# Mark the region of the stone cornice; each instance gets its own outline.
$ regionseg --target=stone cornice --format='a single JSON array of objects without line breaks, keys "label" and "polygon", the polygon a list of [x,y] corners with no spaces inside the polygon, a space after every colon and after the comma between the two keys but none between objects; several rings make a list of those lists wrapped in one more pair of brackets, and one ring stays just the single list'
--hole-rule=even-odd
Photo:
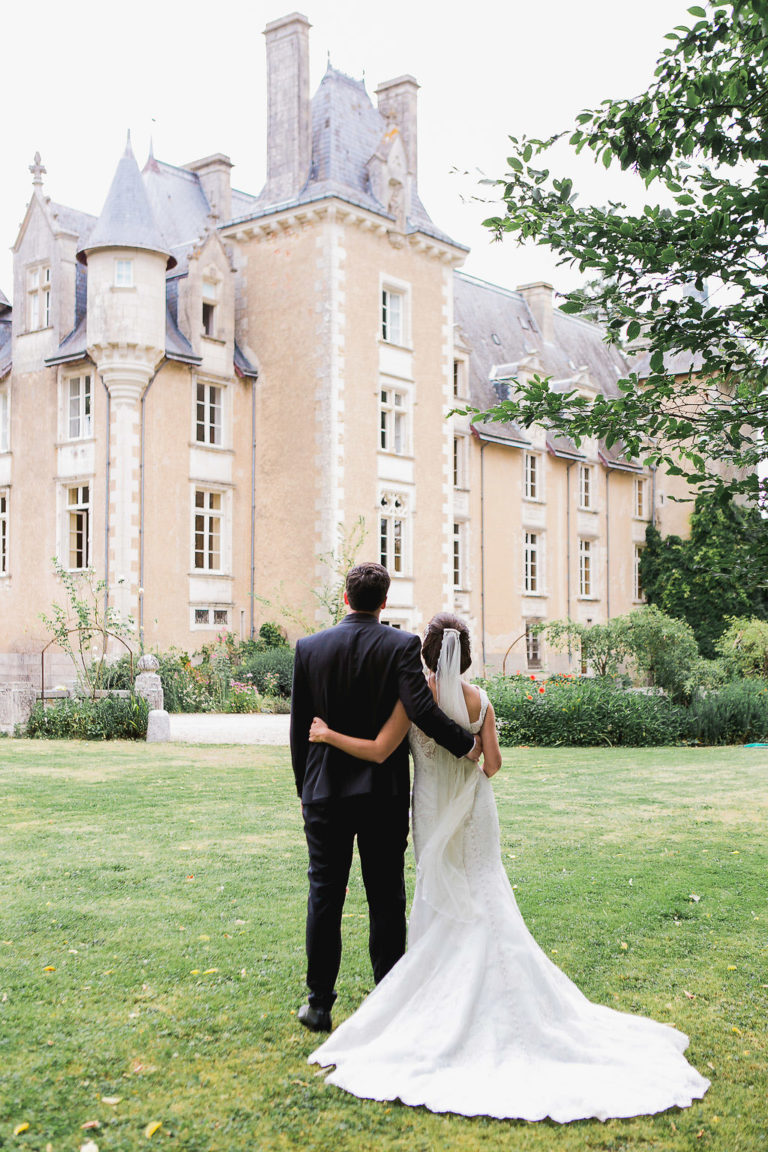
[{"label": "stone cornice", "polygon": [[292,232],[302,231],[324,222],[332,222],[351,225],[363,232],[386,238],[396,247],[409,247],[429,257],[453,267],[459,267],[466,259],[467,249],[436,238],[425,232],[417,231],[402,233],[393,228],[391,219],[382,217],[373,212],[334,197],[329,197],[321,201],[295,205],[288,208],[223,227],[221,233],[223,239],[242,243],[252,240],[259,242]]}]

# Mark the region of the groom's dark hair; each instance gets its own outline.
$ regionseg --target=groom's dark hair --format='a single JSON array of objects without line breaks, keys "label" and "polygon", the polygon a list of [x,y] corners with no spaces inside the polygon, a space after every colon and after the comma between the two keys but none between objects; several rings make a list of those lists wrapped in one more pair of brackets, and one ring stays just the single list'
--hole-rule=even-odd
[{"label": "groom's dark hair", "polygon": [[390,577],[387,569],[380,564],[372,562],[357,564],[346,575],[346,591],[350,607],[355,611],[374,612],[380,608],[386,599],[390,584]]}]

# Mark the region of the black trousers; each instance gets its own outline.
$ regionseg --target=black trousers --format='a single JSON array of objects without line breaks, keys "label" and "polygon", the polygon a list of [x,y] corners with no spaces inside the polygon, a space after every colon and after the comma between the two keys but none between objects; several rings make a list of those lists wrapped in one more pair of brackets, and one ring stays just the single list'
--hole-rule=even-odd
[{"label": "black trousers", "polygon": [[335,985],[341,961],[341,920],[356,837],[369,910],[369,948],[375,982],[379,982],[404,953],[406,937],[406,898],[404,878],[404,855],[407,843],[409,816],[409,797],[378,797],[370,794],[304,805],[304,823],[309,855],[309,893],[306,930],[307,978],[310,1005],[329,1011],[336,997]]}]

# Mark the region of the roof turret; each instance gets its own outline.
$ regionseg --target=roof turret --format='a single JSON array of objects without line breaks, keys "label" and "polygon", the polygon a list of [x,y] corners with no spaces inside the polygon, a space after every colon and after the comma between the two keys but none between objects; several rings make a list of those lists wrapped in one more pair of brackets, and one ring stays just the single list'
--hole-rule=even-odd
[{"label": "roof turret", "polygon": [[175,267],[176,259],[172,256],[156,222],[138,166],[132,150],[129,133],[125,151],[119,162],[101,214],[83,247],[77,254],[78,262],[87,264],[87,255],[94,250],[108,248],[133,248],[157,252],[168,257],[167,269]]}]

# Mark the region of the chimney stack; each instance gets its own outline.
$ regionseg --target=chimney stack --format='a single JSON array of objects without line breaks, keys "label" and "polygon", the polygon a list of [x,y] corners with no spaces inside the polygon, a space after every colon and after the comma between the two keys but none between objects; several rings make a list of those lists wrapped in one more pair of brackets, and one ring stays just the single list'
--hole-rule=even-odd
[{"label": "chimney stack", "polygon": [[311,157],[311,132],[309,78],[309,21],[303,14],[293,13],[267,25],[265,30],[267,59],[267,178],[265,197],[272,205],[295,199],[308,179]]},{"label": "chimney stack", "polygon": [[380,84],[376,90],[378,110],[385,119],[392,120],[399,128],[406,154],[409,174],[415,186],[417,178],[417,96],[419,85],[413,76],[405,75]]},{"label": "chimney stack", "polygon": [[229,156],[218,153],[187,164],[184,167],[197,175],[213,212],[217,215],[221,223],[228,221],[232,216],[231,199],[231,180],[230,173],[233,166]]},{"label": "chimney stack", "polygon": [[553,286],[544,282],[536,282],[520,286],[516,289],[523,297],[546,343],[554,343],[554,321]]}]

